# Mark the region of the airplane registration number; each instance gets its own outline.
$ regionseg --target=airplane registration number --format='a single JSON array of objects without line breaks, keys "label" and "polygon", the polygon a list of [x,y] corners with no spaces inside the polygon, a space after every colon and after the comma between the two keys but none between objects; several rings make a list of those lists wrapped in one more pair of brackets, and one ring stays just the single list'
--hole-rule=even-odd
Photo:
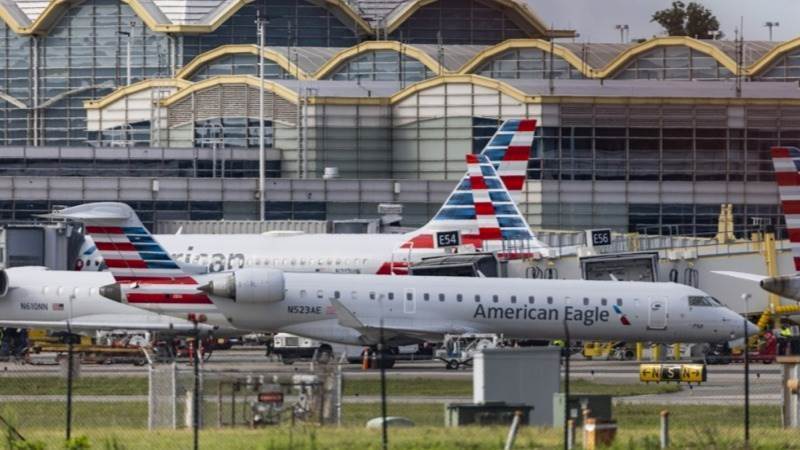
[{"label": "airplane registration number", "polygon": [[296,305],[291,305],[287,307],[290,314],[322,314],[322,306]]}]

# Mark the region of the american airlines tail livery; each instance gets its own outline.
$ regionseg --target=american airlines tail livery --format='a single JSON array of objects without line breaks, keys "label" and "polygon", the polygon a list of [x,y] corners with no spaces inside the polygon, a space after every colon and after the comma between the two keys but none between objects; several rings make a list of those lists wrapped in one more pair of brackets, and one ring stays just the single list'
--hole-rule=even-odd
[{"label": "american airlines tail livery", "polygon": [[772,147],[771,152],[780,199],[785,218],[796,274],[776,277],[730,271],[714,271],[719,274],[747,280],[759,283],[762,289],[780,296],[794,300],[800,300],[800,248],[800,149],[793,147]]},{"label": "american airlines tail livery", "polygon": [[[51,216],[83,221],[115,280],[100,291],[109,298],[180,317],[202,314],[242,330],[290,333],[330,342],[360,345],[374,345],[381,328],[392,345],[441,340],[446,333],[496,333],[511,338],[545,339],[564,338],[565,322],[572,339],[672,342],[722,342],[742,335],[742,318],[715,299],[693,287],[671,283],[648,283],[605,281],[434,277],[390,277],[371,275],[289,273],[271,268],[245,268],[223,273],[187,275],[147,231],[128,204],[116,203],[91,203],[54,212]],[[491,216],[494,209],[488,199],[494,168],[488,160],[469,155],[470,176],[481,215]],[[495,222],[481,219],[481,229],[495,229]],[[489,176],[482,176],[485,167]]]},{"label": "american airlines tail livery", "polygon": [[[260,235],[156,235],[155,238],[182,268],[199,273],[233,270],[245,267],[265,267],[294,272],[313,272],[404,275],[408,273],[408,265],[425,257],[443,255],[446,250],[438,245],[442,238],[460,237],[461,251],[497,251],[509,259],[538,256],[545,246],[536,239],[516,205],[525,183],[527,166],[536,126],[536,120],[508,120],[502,124],[482,152],[497,172],[488,185],[488,199],[476,201],[474,191],[474,175],[466,173],[433,218],[423,227],[406,234],[316,234],[268,233]],[[79,270],[98,270],[102,255],[88,238],[77,264]],[[485,213],[485,206],[490,202],[495,206],[491,215]]]}]

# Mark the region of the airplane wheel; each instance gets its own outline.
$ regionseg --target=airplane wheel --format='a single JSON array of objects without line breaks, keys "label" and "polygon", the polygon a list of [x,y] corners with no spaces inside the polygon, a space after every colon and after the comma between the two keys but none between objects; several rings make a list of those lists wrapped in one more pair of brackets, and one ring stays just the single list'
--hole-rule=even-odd
[{"label": "airplane wheel", "polygon": [[457,370],[459,367],[459,363],[457,360],[453,359],[452,360],[448,360],[446,364],[446,369],[449,370]]}]

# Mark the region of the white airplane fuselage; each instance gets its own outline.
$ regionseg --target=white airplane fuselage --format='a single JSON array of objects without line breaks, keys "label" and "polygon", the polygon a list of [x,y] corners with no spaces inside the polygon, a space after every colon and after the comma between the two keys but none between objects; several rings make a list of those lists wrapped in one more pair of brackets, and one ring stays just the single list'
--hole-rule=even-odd
[{"label": "white airplane fuselage", "polygon": [[[743,334],[744,319],[724,306],[689,306],[689,296],[708,297],[701,290],[678,284],[599,281],[380,276],[284,273],[284,289],[282,299],[274,302],[242,303],[212,295],[213,304],[200,305],[200,311],[191,305],[161,305],[159,312],[185,317],[189,313],[205,313],[217,320],[223,315],[233,327],[245,330],[272,332],[287,332],[321,340],[349,344],[366,344],[363,333],[350,327],[343,327],[332,299],[340,302],[368,327],[378,328],[381,319],[387,329],[416,330],[413,334],[431,340],[453,333],[500,333],[508,338],[553,339],[565,337],[565,319],[571,339],[679,342],[722,342]],[[197,277],[200,284],[218,279],[224,274]]]},{"label": "white airplane fuselage", "polygon": [[185,328],[185,321],[179,321],[111,300],[98,294],[100,287],[114,281],[109,273],[86,273],[49,270],[43,267],[13,267],[4,270],[9,286],[4,296],[0,297],[0,326],[27,327],[39,327],[64,329],[63,323],[74,321],[77,329],[85,329],[88,322],[97,325],[88,328],[100,329],[107,328],[124,328],[127,324],[132,329],[147,329],[149,323],[154,330],[170,328],[169,323],[177,323]]}]

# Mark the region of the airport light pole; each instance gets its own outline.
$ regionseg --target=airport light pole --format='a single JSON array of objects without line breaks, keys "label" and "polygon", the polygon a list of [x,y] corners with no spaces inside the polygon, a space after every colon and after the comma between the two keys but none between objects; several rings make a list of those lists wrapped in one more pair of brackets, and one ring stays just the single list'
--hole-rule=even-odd
[{"label": "airport light pole", "polygon": [[769,32],[769,41],[773,41],[773,28],[776,28],[780,26],[779,22],[775,21],[776,22],[770,21],[766,21],[763,26],[768,28]]},{"label": "airport light pole", "polygon": [[259,221],[265,221],[265,154],[264,99],[264,77],[265,73],[264,66],[265,36],[265,27],[268,22],[268,19],[262,17],[259,10],[257,13],[257,17],[256,21],[259,45],[259,177],[258,188],[259,194],[258,198],[259,202]]},{"label": "airport light pole", "polygon": [[620,32],[620,43],[625,43],[625,33],[630,31],[629,30],[629,25],[627,24],[617,24],[614,28]]},{"label": "airport light pole", "polygon": [[745,304],[745,313],[743,322],[744,332],[744,403],[744,436],[745,448],[749,448],[750,434],[750,410],[749,393],[750,389],[749,380],[749,350],[748,346],[749,342],[747,313],[749,312],[749,300],[751,296],[749,293],[744,293],[741,297]]}]

